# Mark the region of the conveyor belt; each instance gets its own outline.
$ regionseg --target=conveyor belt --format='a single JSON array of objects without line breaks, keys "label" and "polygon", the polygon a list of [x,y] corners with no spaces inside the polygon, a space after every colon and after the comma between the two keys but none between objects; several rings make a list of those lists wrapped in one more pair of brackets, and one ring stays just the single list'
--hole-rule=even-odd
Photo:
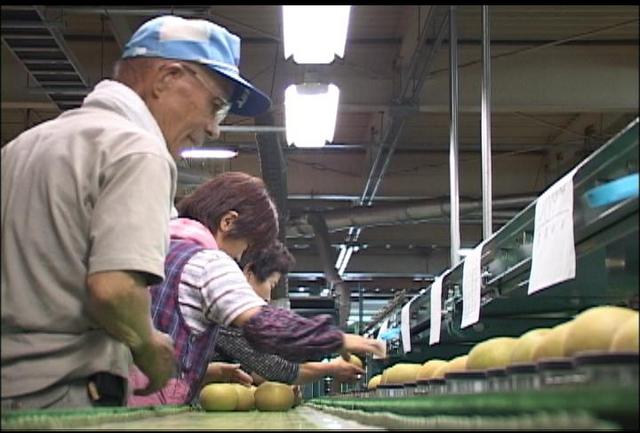
[{"label": "conveyor belt", "polygon": [[153,409],[116,409],[108,410],[102,409],[55,411],[25,411],[21,413],[16,412],[2,416],[2,429],[21,429],[25,430],[42,429],[123,430],[200,430],[329,430],[371,430],[373,426],[367,426],[353,420],[336,416],[329,413],[302,406],[286,412],[262,412],[258,411],[242,412],[206,412],[184,407]]},{"label": "conveyor belt", "polygon": [[638,387],[591,386],[575,388],[521,392],[437,395],[388,398],[343,398],[328,397],[316,399],[287,412],[206,412],[186,406],[169,406],[153,408],[113,408],[109,409],[6,411],[2,412],[2,429],[82,429],[137,430],[144,429],[167,430],[321,430],[412,429],[416,430],[431,429],[559,429],[621,429],[638,430]]},{"label": "conveyor belt", "polygon": [[175,430],[186,429],[223,430],[314,430],[369,430],[373,427],[364,425],[352,420],[338,417],[329,413],[302,406],[286,412],[262,412],[258,411],[242,412],[193,412],[176,415],[154,420],[141,420],[124,423],[105,423],[94,426],[90,429],[132,429],[137,430],[150,428]]},{"label": "conveyor belt", "polygon": [[[561,429],[568,428],[579,419],[585,426],[610,426],[606,428],[620,428],[637,430],[639,399],[637,387],[599,386],[580,387],[563,389],[495,393],[435,395],[388,398],[321,398],[310,401],[312,407],[327,408],[329,413],[340,414],[361,422],[368,419],[372,424],[388,427],[392,425],[403,425],[399,420],[403,418],[404,428],[430,428],[442,420],[451,428],[459,422],[467,428],[479,428],[474,426],[477,420],[482,426],[485,421],[493,427],[520,425],[518,423],[535,423],[538,427],[554,425]],[[405,421],[419,418],[418,423]]]},{"label": "conveyor belt", "polygon": [[351,410],[333,407],[310,404],[311,406],[335,415],[356,421],[379,428],[383,427],[389,430],[498,430],[618,430],[622,429],[618,424],[598,419],[585,411],[569,412],[564,411],[531,413],[516,415],[471,416],[445,415],[421,416],[412,416],[400,415],[389,412],[368,412],[360,410]]}]

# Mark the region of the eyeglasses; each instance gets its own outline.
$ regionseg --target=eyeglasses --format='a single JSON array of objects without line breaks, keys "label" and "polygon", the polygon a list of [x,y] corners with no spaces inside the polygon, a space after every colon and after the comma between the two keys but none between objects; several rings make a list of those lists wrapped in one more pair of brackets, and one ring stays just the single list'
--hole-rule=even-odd
[{"label": "eyeglasses", "polygon": [[208,91],[212,98],[211,101],[211,115],[218,123],[222,122],[229,112],[231,107],[231,103],[227,101],[223,98],[217,95],[212,91],[207,83],[200,75],[197,71],[184,63],[179,64],[201,83],[204,88]]}]

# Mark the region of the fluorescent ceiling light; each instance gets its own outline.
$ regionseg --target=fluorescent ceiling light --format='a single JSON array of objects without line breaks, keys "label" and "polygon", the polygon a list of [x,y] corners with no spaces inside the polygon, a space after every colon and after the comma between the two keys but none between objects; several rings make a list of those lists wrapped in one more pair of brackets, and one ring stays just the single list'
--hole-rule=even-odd
[{"label": "fluorescent ceiling light", "polygon": [[347,247],[344,245],[340,245],[340,252],[334,266],[336,269],[340,269],[343,260],[346,252]]},{"label": "fluorescent ceiling light", "polygon": [[340,265],[338,269],[338,275],[341,276],[344,272],[345,271],[350,259],[353,252],[354,252],[354,248],[350,246],[348,246],[343,261]]},{"label": "fluorescent ceiling light", "polygon": [[333,140],[339,99],[339,88],[333,84],[313,83],[305,83],[297,85],[290,85],[285,92],[285,111],[286,137],[289,145],[294,144],[298,147],[321,147]]},{"label": "fluorescent ceiling light", "polygon": [[191,149],[186,149],[181,152],[181,158],[202,159],[208,158],[221,159],[227,159],[235,157],[238,153],[236,150],[220,148],[189,148]]},{"label": "fluorescent ceiling light", "polygon": [[286,60],[293,55],[293,60],[300,64],[325,64],[330,63],[334,60],[335,56],[344,57],[344,53],[351,6],[283,6],[283,20],[284,54]]}]

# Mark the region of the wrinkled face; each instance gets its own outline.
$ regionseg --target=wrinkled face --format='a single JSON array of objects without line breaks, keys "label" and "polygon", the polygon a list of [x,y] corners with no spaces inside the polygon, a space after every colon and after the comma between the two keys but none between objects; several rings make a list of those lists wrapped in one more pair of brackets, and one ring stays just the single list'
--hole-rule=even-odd
[{"label": "wrinkled face", "polygon": [[268,302],[271,298],[271,292],[278,283],[281,277],[281,272],[275,272],[269,275],[269,277],[264,281],[259,281],[251,271],[247,271],[246,273],[248,281],[254,290],[260,297]]},{"label": "wrinkled face", "polygon": [[233,82],[221,76],[209,71],[201,65],[183,62],[169,62],[160,67],[171,68],[171,86],[168,91],[164,93],[161,107],[156,117],[165,137],[171,154],[177,159],[182,149],[201,146],[207,138],[214,140],[218,138],[220,133],[219,126],[229,111],[230,106],[228,102],[232,94],[234,87]]}]

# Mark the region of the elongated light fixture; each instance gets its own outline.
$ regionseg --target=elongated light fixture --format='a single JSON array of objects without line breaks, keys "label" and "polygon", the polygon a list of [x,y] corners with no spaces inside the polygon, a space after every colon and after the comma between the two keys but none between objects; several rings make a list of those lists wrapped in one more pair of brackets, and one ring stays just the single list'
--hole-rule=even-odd
[{"label": "elongated light fixture", "polygon": [[285,115],[286,137],[289,145],[295,144],[296,147],[321,147],[333,140],[339,99],[339,88],[333,84],[315,83],[292,84],[285,90]]},{"label": "elongated light fixture", "polygon": [[191,148],[185,149],[181,152],[181,158],[200,159],[227,159],[235,157],[239,153],[235,150],[222,148]]},{"label": "elongated light fixture", "polygon": [[351,6],[319,6],[297,5],[295,6],[283,6],[283,22],[284,52],[285,60],[292,56],[295,62],[301,64],[325,64],[333,62],[335,56],[344,57],[345,46]]}]

